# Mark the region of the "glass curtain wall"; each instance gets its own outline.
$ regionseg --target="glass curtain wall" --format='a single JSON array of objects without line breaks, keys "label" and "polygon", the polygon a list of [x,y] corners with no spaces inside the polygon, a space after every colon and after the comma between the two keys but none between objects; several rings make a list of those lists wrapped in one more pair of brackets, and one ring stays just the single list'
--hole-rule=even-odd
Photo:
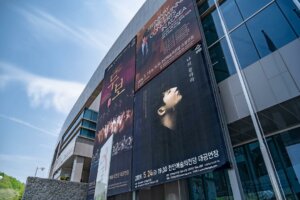
[{"label": "glass curtain wall", "polygon": [[[240,70],[244,76],[244,82],[248,87],[248,93],[252,101],[252,108],[260,126],[272,159],[273,165],[279,178],[279,182],[286,199],[300,199],[299,194],[300,181],[299,176],[299,168],[300,156],[295,152],[300,152],[300,131],[299,127],[300,123],[300,71],[299,62],[300,42],[299,38],[300,26],[300,11],[291,0],[220,0],[220,9],[236,55]],[[241,83],[238,77],[221,24],[221,21],[214,6],[214,0],[198,1],[198,8],[216,80],[218,84],[222,101],[224,107],[232,144],[234,145],[234,151],[243,189],[246,199],[276,199],[264,159],[260,149],[253,123],[249,115],[249,110],[247,106]]]},{"label": "glass curtain wall", "polygon": [[[280,181],[286,197],[286,199],[300,199],[300,186],[299,182],[300,174],[300,159],[299,155],[300,149],[300,127],[286,132],[267,137],[267,141]],[[273,193],[271,184],[259,149],[257,140],[256,141],[243,145],[234,148],[235,154],[244,191],[246,195],[247,199],[275,199]]]},{"label": "glass curtain wall", "polygon": [[188,200],[186,199],[193,200],[229,200],[233,199],[230,185],[228,175],[223,170],[219,170],[212,173],[208,173],[204,175],[194,177],[183,180],[168,183],[137,191],[137,200]]}]

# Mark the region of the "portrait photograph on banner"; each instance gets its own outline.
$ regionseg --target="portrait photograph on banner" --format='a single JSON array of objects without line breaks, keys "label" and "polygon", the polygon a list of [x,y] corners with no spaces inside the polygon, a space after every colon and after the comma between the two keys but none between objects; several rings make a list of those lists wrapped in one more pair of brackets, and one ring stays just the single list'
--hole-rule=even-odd
[{"label": "portrait photograph on banner", "polygon": [[135,140],[133,151],[133,180],[135,189],[163,183],[212,171],[226,164],[228,160],[223,137],[223,131],[221,127],[215,102],[211,84],[208,77],[206,66],[203,61],[203,54],[201,45],[199,43],[197,47],[190,50],[149,82],[138,91],[135,96],[134,140]]}]

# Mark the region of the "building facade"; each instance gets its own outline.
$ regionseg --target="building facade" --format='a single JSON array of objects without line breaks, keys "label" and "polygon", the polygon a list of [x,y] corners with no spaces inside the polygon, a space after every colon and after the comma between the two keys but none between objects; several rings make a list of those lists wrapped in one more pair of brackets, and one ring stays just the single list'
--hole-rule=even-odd
[{"label": "building facade", "polygon": [[[300,64],[300,12],[299,1],[293,0],[195,0],[200,24],[204,50],[207,54],[206,56],[220,114],[221,120],[225,129],[225,139],[231,164],[229,168],[221,169],[208,173],[133,191],[108,197],[112,200],[123,199],[155,200],[166,199],[194,199],[300,199]],[[51,178],[62,176],[63,172],[63,165],[59,164],[59,152],[63,151],[63,142],[66,138],[69,130],[76,126],[75,122],[86,107],[99,103],[102,88],[105,69],[109,66],[165,1],[161,0],[147,0],[125,29],[102,61],[68,116],[62,129],[52,165]],[[74,176],[82,155],[70,160],[68,167],[73,166],[72,172],[68,171],[71,181]],[[72,145],[67,143],[65,149]]]},{"label": "building facade", "polygon": [[64,133],[60,139],[56,147],[50,170],[49,177],[50,178],[61,180],[67,180],[77,182],[88,182],[89,172],[95,135],[97,117],[99,113],[91,109],[85,108],[74,121]]}]

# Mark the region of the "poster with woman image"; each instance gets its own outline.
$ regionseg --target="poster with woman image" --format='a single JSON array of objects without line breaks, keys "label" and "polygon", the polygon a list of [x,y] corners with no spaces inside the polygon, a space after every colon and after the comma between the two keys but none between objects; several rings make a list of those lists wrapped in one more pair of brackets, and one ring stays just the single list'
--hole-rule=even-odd
[{"label": "poster with woman image", "polygon": [[199,43],[196,48],[192,49],[187,52],[180,58],[140,89],[135,96],[134,140],[135,140],[133,151],[133,180],[135,189],[163,183],[212,171],[226,164],[228,160],[224,143],[223,135],[211,85],[209,80],[205,63],[203,61],[202,48]]}]

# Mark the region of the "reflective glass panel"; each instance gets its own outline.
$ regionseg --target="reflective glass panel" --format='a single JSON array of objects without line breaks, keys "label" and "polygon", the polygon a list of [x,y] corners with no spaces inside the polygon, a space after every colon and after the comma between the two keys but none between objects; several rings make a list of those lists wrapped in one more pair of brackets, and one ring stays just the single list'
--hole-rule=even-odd
[{"label": "reflective glass panel", "polygon": [[208,173],[203,175],[194,177],[187,179],[189,195],[189,200],[228,200],[233,199],[229,180],[227,174],[225,170],[220,170],[222,171],[216,171],[212,173]]},{"label": "reflective glass panel", "polygon": [[292,26],[294,30],[297,34],[299,38],[300,35],[300,11],[295,5],[293,2],[293,0],[278,0],[276,1],[282,11]]},{"label": "reflective glass panel", "polygon": [[80,135],[90,138],[95,138],[95,131],[93,131],[82,128],[80,131]]},{"label": "reflective glass panel", "polygon": [[227,29],[230,30],[235,27],[243,21],[242,17],[238,8],[235,2],[236,1],[230,0],[226,0],[228,1],[223,1],[225,2],[221,4],[220,9],[223,15],[224,19],[226,23]]},{"label": "reflective glass panel", "polygon": [[275,162],[276,169],[281,172],[279,172],[281,183],[284,187],[283,186],[286,196],[290,199],[300,199],[300,158],[299,154],[300,150],[300,127],[281,134],[274,136],[272,141],[268,141],[269,143],[273,143],[270,147],[271,153],[274,160],[279,160],[281,163]]},{"label": "reflective glass panel", "polygon": [[209,52],[212,64],[214,71],[215,77],[218,83],[219,82],[220,82],[236,72],[236,71],[233,64],[232,58],[229,51],[228,46],[224,38],[221,41],[217,43],[209,49]]},{"label": "reflective glass panel", "polygon": [[247,26],[257,48],[261,57],[263,57],[283,46],[297,38],[294,32],[283,15],[280,11],[277,5],[274,3],[247,22]]},{"label": "reflective glass panel", "polygon": [[275,199],[275,197],[267,171],[257,142],[252,143],[239,147],[235,148],[234,151],[239,172],[244,192],[247,199]]},{"label": "reflective glass panel", "polygon": [[255,47],[247,29],[245,26],[246,25],[243,25],[237,29],[230,34],[236,53],[240,64],[242,68],[244,68],[258,60],[259,58],[257,51]]},{"label": "reflective glass panel", "polygon": [[209,6],[207,1],[206,1],[199,6],[198,7],[199,15],[203,14],[210,6]]},{"label": "reflective glass panel", "polygon": [[87,127],[85,128],[96,129],[96,123],[89,121],[83,119],[82,124],[82,126]]},{"label": "reflective glass panel", "polygon": [[236,0],[238,6],[244,18],[245,19],[251,16],[252,15],[264,6],[268,4],[272,0]]},{"label": "reflective glass panel", "polygon": [[273,138],[268,138],[268,144],[269,148],[272,153],[272,156],[274,164],[276,168],[284,193],[288,200],[289,199],[295,199],[294,196],[290,183],[288,179],[285,167],[285,162],[283,156],[287,156],[285,151],[281,151],[283,150],[281,147],[282,144],[277,142],[278,141],[274,141]]},{"label": "reflective glass panel", "polygon": [[216,41],[222,36],[224,35],[224,33],[220,24],[220,20],[216,11],[213,12],[207,16],[202,20],[202,24],[206,40],[208,46],[209,46]]}]

